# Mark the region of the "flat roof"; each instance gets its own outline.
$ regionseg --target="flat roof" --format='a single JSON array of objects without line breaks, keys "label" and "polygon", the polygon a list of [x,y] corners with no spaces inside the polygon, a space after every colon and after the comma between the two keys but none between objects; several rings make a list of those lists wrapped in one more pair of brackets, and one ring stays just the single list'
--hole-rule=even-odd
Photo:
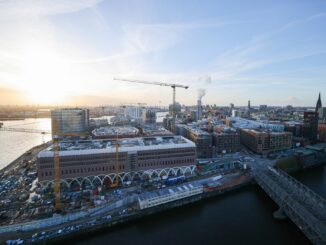
[{"label": "flat roof", "polygon": [[173,133],[166,129],[162,126],[156,126],[158,125],[152,126],[150,126],[144,125],[142,128],[144,134],[147,135],[151,136],[152,135],[173,135]]},{"label": "flat roof", "polygon": [[243,128],[240,130],[245,131],[249,133],[257,135],[257,134],[261,134],[278,135],[292,135],[292,133],[290,132],[285,132],[287,131],[281,132],[269,131],[265,129],[251,129]]},{"label": "flat roof", "polygon": [[[119,147],[118,152],[133,152],[149,150],[176,149],[174,148],[196,148],[195,143],[181,136],[158,136],[154,137],[146,137],[128,138],[118,139]],[[104,139],[106,140],[87,140],[67,141],[63,141],[59,143],[59,156],[84,155],[92,154],[115,153],[116,151],[116,141],[114,140]],[[39,158],[46,157],[53,157],[53,145],[52,145],[40,152],[38,155]]]},{"label": "flat roof", "polygon": [[107,126],[103,127],[97,128],[92,131],[92,134],[96,136],[114,136],[119,135],[117,136],[130,135],[137,135],[139,131],[137,128],[129,126],[125,126],[121,127],[117,126]]},{"label": "flat roof", "polygon": [[172,194],[177,194],[177,193],[191,190],[195,188],[201,187],[202,185],[195,182],[190,182],[192,183],[186,183],[181,185],[173,186],[157,190],[148,192],[145,192],[139,195],[138,199],[142,201],[162,196],[164,196]]}]

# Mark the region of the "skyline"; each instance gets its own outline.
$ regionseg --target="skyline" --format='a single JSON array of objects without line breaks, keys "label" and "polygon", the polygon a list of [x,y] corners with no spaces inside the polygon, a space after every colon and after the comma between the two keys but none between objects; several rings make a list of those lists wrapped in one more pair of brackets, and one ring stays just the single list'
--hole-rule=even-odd
[{"label": "skyline", "polygon": [[190,86],[189,90],[177,90],[177,102],[189,105],[196,103],[198,89],[203,88],[207,90],[202,104],[228,105],[232,102],[236,105],[246,105],[249,98],[254,105],[264,104],[273,105],[314,106],[318,93],[325,94],[326,66],[326,35],[323,29],[326,23],[326,2],[320,1],[285,1],[275,1],[263,4],[258,1],[239,2],[232,4],[227,1],[208,1],[204,4],[199,1],[162,2],[158,1],[107,1],[93,0],[40,2],[35,0],[21,1],[4,1],[0,2],[0,33],[5,37],[0,42],[0,104],[20,104],[89,105],[114,104],[132,102],[144,102],[149,104],[166,105],[172,102],[172,92],[170,88],[113,81],[114,77],[178,83]]}]

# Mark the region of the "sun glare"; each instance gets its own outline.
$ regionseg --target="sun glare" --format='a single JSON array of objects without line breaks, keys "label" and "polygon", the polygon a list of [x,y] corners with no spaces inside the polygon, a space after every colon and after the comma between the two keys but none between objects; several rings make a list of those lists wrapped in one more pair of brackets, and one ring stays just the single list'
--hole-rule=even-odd
[{"label": "sun glare", "polygon": [[27,45],[21,61],[22,70],[21,74],[22,78],[22,88],[26,93],[28,99],[31,103],[44,104],[56,104],[65,102],[66,93],[65,89],[68,81],[67,69],[56,53],[48,47],[38,44]]}]

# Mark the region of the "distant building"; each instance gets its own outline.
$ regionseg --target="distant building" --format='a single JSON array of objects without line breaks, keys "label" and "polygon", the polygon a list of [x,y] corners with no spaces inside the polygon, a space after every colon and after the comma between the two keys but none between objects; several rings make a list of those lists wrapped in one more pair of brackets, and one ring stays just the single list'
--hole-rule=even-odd
[{"label": "distant building", "polygon": [[137,128],[129,126],[125,126],[121,127],[117,126],[106,126],[108,127],[103,127],[97,128],[92,131],[93,138],[98,139],[116,139],[117,137],[120,138],[130,138],[139,136],[139,131]]},{"label": "distant building", "polygon": [[[88,131],[89,125],[89,110],[87,109],[75,108],[66,108],[62,109],[56,109],[51,111],[51,119],[52,135],[59,134],[79,133]],[[57,132],[55,130],[56,128]]]},{"label": "distant building", "polygon": [[234,111],[234,103],[230,103],[230,109],[229,116],[233,115],[232,114],[233,109]]},{"label": "distant building", "polygon": [[241,112],[238,110],[233,109],[231,112],[231,116],[234,117],[240,117],[241,116]]},{"label": "distant building", "polygon": [[265,153],[281,150],[288,149],[292,147],[292,133],[288,132],[270,132],[266,130],[240,129],[240,137],[241,143],[253,151],[260,154]]},{"label": "distant building", "polygon": [[303,132],[303,136],[308,139],[310,140],[311,144],[313,144],[317,142],[317,137],[318,119],[318,113],[317,113],[313,111],[306,111],[308,112],[304,112],[304,119]]},{"label": "distant building", "polygon": [[140,119],[142,116],[143,108],[140,106],[125,106],[124,109],[124,113],[125,117],[130,117],[136,119]]},{"label": "distant building", "polygon": [[102,118],[98,118],[100,119],[91,119],[89,120],[89,124],[90,128],[102,127],[107,126],[108,126],[108,119]]},{"label": "distant building", "polygon": [[163,124],[164,128],[165,128],[172,132],[176,134],[176,130],[174,126],[174,121],[176,120],[172,117],[167,117],[163,118]]},{"label": "distant building", "polygon": [[326,107],[322,107],[318,109],[318,112],[319,122],[324,122],[326,119]]},{"label": "distant building", "polygon": [[156,124],[145,124],[140,127],[141,131],[142,134],[147,137],[158,136],[172,136],[173,134],[173,133],[161,126],[159,126]]},{"label": "distant building", "polygon": [[267,105],[260,105],[259,108],[259,110],[265,112],[263,111],[267,111]]},{"label": "distant building", "polygon": [[326,142],[326,124],[318,124],[318,140],[324,142]]},{"label": "distant building", "polygon": [[[175,103],[175,110],[176,116],[180,114],[181,113],[181,109],[182,107],[180,103],[176,102]],[[173,104],[170,104],[169,107],[169,115],[172,116],[173,116]]]},{"label": "distant building", "polygon": [[251,116],[251,104],[249,99],[248,101],[247,112],[248,118],[252,117]]},{"label": "distant building", "polygon": [[318,122],[318,111],[322,108],[321,97],[320,92],[319,95],[316,105],[315,111],[308,111],[304,112],[304,119],[303,132],[303,136],[310,140],[311,144],[315,144],[317,142]]},{"label": "distant building", "polygon": [[148,109],[143,109],[143,114],[142,112],[143,118],[143,123],[149,124],[153,124],[156,123],[156,112],[154,110]]},{"label": "distant building", "polygon": [[294,137],[302,137],[303,125],[302,123],[296,122],[287,122],[283,125],[285,126],[284,131],[289,132],[291,132]]}]

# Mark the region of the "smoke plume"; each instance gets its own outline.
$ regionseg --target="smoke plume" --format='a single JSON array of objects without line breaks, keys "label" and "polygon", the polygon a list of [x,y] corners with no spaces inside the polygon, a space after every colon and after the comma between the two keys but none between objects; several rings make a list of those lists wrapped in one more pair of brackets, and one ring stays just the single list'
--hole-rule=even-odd
[{"label": "smoke plume", "polygon": [[203,96],[204,98],[206,91],[205,89],[198,89],[198,99],[201,100]]}]

